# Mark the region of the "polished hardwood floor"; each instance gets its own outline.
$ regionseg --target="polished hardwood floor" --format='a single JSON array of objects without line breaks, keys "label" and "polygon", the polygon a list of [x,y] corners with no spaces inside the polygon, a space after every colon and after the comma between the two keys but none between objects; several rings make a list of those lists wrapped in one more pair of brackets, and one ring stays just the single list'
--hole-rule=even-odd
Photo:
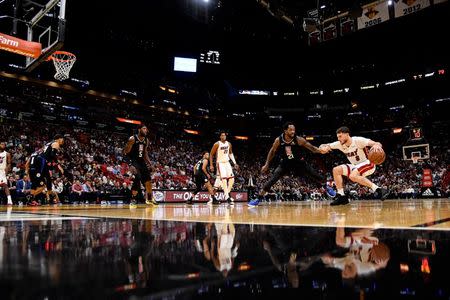
[{"label": "polished hardwood floor", "polygon": [[21,213],[34,214],[44,217],[71,217],[112,218],[159,220],[191,222],[211,222],[218,223],[222,222],[240,224],[302,226],[335,227],[338,221],[344,218],[346,226],[364,228],[397,229],[405,229],[450,230],[450,199],[427,199],[425,200],[387,200],[383,202],[379,201],[355,201],[345,206],[330,206],[328,202],[304,202],[262,203],[259,207],[250,208],[244,203],[237,203],[233,206],[222,204],[214,206],[203,203],[199,204],[189,205],[182,203],[169,203],[156,206],[140,205],[136,208],[131,208],[127,205],[65,205],[30,207],[24,206],[0,207],[0,221],[9,218],[21,218]]}]

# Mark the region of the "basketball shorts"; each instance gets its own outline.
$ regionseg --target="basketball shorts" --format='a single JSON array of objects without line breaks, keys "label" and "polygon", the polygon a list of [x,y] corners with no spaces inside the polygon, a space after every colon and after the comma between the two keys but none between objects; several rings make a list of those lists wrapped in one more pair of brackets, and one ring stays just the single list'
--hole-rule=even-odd
[{"label": "basketball shorts", "polygon": [[366,177],[371,175],[375,172],[376,168],[375,164],[374,164],[367,160],[367,161],[360,163],[356,165],[351,164],[347,164],[341,165],[341,166],[343,170],[343,175],[348,177],[353,170],[357,169],[361,176],[362,176]]},{"label": "basketball shorts", "polygon": [[7,182],[6,171],[4,170],[0,170],[0,184],[6,184]]},{"label": "basketball shorts", "polygon": [[52,183],[50,173],[47,165],[47,161],[43,157],[39,156],[32,156],[31,159],[29,172],[32,189],[36,189],[43,186],[47,186],[47,190],[52,191]]},{"label": "basketball shorts", "polygon": [[220,179],[227,179],[234,178],[234,174],[230,163],[228,162],[223,163],[219,162],[217,165],[217,167]]},{"label": "basketball shorts", "polygon": [[135,179],[143,184],[144,184],[149,181],[151,181],[151,172],[146,163],[144,162],[136,162],[136,161],[131,164],[136,170]]},{"label": "basketball shorts", "polygon": [[204,184],[208,182],[208,177],[207,179],[206,175],[202,172],[194,176],[194,181],[197,187],[203,187]]}]

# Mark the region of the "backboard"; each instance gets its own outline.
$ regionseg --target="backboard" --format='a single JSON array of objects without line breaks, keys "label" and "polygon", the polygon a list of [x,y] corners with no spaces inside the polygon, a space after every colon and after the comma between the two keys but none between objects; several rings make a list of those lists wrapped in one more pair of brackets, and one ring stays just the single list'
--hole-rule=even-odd
[{"label": "backboard", "polygon": [[22,55],[13,54],[19,58],[12,59],[10,66],[30,72],[43,62],[55,51],[60,49],[64,45],[65,29],[65,24],[66,0],[24,0],[20,1],[6,0],[0,3],[0,10],[2,13],[0,16],[0,35],[2,35],[14,43],[20,48],[23,43],[25,45],[39,43],[41,50],[30,55],[26,56],[19,50],[14,52]]},{"label": "backboard", "polygon": [[407,145],[402,147],[403,153],[403,159],[406,160],[414,161],[428,159],[430,158],[430,149],[429,144],[417,144],[415,145]]}]

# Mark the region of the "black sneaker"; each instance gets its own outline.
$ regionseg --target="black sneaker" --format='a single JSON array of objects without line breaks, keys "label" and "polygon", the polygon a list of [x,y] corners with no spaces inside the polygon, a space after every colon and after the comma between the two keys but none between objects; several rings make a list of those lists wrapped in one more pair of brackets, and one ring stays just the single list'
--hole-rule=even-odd
[{"label": "black sneaker", "polygon": [[375,200],[376,199],[381,199],[379,200],[383,201],[388,197],[389,193],[390,192],[386,189],[382,188],[377,188],[374,193]]},{"label": "black sneaker", "polygon": [[227,203],[231,206],[235,205],[234,204],[234,199],[231,197],[230,196],[227,200]]},{"label": "black sneaker", "polygon": [[209,200],[207,203],[207,204],[218,205],[220,204],[220,202],[216,197],[212,197],[212,200]]},{"label": "black sneaker", "polygon": [[344,205],[349,204],[348,196],[344,195],[345,196],[338,194],[336,196],[336,199],[330,203],[331,206]]},{"label": "black sneaker", "polygon": [[186,202],[186,204],[192,205],[193,203],[193,202],[192,198],[189,198]]}]

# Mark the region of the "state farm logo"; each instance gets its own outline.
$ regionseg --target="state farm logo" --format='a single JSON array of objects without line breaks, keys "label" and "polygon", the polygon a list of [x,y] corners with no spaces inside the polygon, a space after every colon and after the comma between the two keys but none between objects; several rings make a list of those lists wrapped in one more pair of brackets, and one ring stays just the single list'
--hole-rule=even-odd
[{"label": "state farm logo", "polygon": [[4,45],[10,45],[8,46],[18,47],[19,45],[20,44],[16,41],[11,39],[9,39],[1,35],[0,36],[0,43]]}]

